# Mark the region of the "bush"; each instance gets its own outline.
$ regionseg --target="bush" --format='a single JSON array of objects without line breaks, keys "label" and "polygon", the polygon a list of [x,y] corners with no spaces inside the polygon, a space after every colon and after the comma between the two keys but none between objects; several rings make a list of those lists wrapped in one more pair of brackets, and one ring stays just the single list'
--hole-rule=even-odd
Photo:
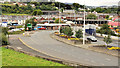
[{"label": "bush", "polygon": [[2,27],[2,34],[3,32],[6,36],[8,33],[8,28],[6,27]]},{"label": "bush", "polygon": [[73,34],[72,29],[69,27],[65,27],[64,30],[64,34],[66,34],[68,36],[72,36]]},{"label": "bush", "polygon": [[1,33],[0,36],[2,36],[2,38],[0,40],[2,43],[2,45],[8,45],[8,39],[4,33]]},{"label": "bush", "polygon": [[64,27],[60,27],[60,33],[64,33]]},{"label": "bush", "polygon": [[75,35],[77,38],[81,38],[83,36],[82,33],[83,35],[82,30],[79,29],[78,32],[77,30]]},{"label": "bush", "polygon": [[97,30],[96,31],[96,32],[102,34],[100,35],[104,34],[111,35],[117,36],[116,35],[109,27],[109,25],[105,24],[103,24],[101,28]]}]

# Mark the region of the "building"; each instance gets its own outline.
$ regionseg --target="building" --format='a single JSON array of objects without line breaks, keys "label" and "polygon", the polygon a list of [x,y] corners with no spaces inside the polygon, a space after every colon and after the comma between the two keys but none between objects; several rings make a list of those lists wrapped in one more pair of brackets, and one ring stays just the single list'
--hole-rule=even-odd
[{"label": "building", "polygon": [[46,30],[58,30],[59,28],[59,26],[64,26],[62,27],[67,26],[71,26],[68,24],[51,24],[45,23],[47,24],[38,24],[35,26],[40,27],[44,27],[48,29]]},{"label": "building", "polygon": [[109,25],[112,27],[116,27],[120,26],[120,18],[115,18],[115,20],[114,18],[112,22],[111,20],[108,24]]}]

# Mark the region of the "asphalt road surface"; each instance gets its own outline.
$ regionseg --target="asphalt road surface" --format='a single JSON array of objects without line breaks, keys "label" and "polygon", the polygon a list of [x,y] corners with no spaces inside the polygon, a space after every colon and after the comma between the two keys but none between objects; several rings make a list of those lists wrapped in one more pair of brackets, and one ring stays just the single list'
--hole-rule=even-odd
[{"label": "asphalt road surface", "polygon": [[84,49],[80,48],[65,44],[66,43],[63,43],[51,38],[49,35],[49,34],[53,32],[51,31],[41,31],[39,32],[35,32],[34,35],[33,33],[31,37],[21,37],[22,40],[28,45],[38,50],[48,54],[48,55],[52,56],[66,60],[68,60],[72,62],[76,62],[80,64],[90,65],[91,67],[91,65],[94,66],[118,66],[118,58],[116,57],[105,54],[100,53]]}]

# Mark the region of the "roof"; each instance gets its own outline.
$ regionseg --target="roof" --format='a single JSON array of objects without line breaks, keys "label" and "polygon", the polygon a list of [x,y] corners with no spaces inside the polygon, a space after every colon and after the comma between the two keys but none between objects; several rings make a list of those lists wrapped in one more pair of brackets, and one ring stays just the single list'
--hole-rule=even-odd
[{"label": "roof", "polygon": [[120,22],[109,22],[108,25],[116,26],[120,26]]},{"label": "roof", "polygon": [[37,24],[37,26],[59,26],[66,25],[70,25],[68,24]]}]

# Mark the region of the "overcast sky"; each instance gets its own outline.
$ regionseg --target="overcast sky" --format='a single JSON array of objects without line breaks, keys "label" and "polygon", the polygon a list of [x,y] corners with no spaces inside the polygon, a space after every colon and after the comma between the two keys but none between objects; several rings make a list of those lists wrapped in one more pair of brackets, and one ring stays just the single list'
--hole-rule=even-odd
[{"label": "overcast sky", "polygon": [[54,0],[56,1],[66,3],[64,2],[70,3],[74,3],[75,2],[83,5],[84,3],[84,1],[85,1],[85,5],[90,6],[107,6],[118,5],[118,3],[120,0],[58,0]]}]

